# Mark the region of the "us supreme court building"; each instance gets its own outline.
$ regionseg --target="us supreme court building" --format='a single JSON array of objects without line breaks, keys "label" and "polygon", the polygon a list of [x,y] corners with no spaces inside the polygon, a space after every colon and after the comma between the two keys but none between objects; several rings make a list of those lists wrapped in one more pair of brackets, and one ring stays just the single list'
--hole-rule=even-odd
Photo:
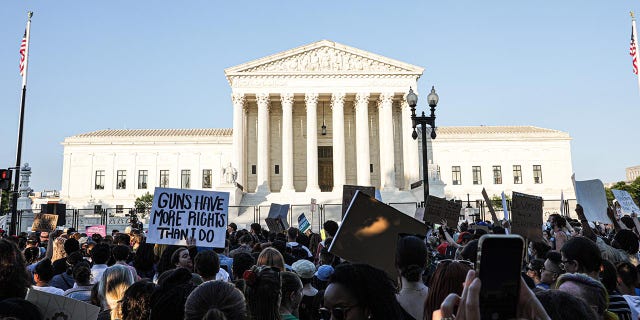
[{"label": "us supreme court building", "polygon": [[[412,140],[411,112],[405,98],[410,86],[415,90],[423,68],[327,40],[323,40],[223,70],[230,86],[230,101],[219,102],[233,109],[232,129],[156,129],[100,130],[65,138],[61,199],[71,208],[131,208],[137,197],[158,187],[166,187],[230,191],[233,206],[266,206],[271,203],[309,204],[311,197],[322,203],[341,203],[343,185],[375,186],[385,203],[394,203],[402,211],[412,215],[415,205],[400,205],[422,201],[422,187],[411,189],[411,184],[422,179],[420,140]],[[531,126],[479,126],[475,127],[437,127],[437,139],[428,141],[430,193],[436,196],[466,200],[469,193],[471,200],[481,199],[480,192],[484,186],[490,195],[517,191],[541,196],[547,199],[559,199],[561,191],[567,199],[572,197],[570,136],[567,132]],[[253,218],[239,214],[235,219],[244,224]]]}]

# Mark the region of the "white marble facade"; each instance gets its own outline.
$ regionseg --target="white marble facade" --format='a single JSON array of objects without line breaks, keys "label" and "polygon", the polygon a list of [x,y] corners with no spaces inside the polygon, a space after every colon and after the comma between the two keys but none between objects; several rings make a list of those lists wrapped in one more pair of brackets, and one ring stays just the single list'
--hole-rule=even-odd
[{"label": "white marble facade", "polygon": [[[321,203],[340,203],[343,184],[371,185],[381,190],[384,202],[414,202],[422,199],[421,192],[410,192],[410,184],[421,179],[419,143],[411,138],[410,111],[404,97],[410,86],[416,90],[422,68],[329,41],[324,40],[226,69],[225,73],[231,88],[230,106],[233,110],[233,129],[135,130],[102,130],[66,138],[64,142],[64,158],[61,199],[71,207],[90,208],[97,204],[112,208],[116,206],[132,207],[134,198],[160,185],[160,169],[169,173],[168,187],[181,187],[182,170],[190,171],[190,188],[203,189],[203,170],[212,170],[211,189],[216,190],[223,185],[222,169],[231,163],[237,171],[237,182],[245,188],[240,205],[266,205],[270,202],[305,204],[313,197]],[[483,185],[492,194],[513,190],[557,199],[562,189],[567,199],[572,197],[570,135],[559,131],[526,126],[522,127],[440,127],[436,140],[429,143],[429,153],[432,194],[465,200],[467,192],[476,199]],[[472,167],[481,167],[482,185],[472,183]],[[521,184],[513,184],[512,167],[521,165]],[[501,166],[502,183],[493,183],[493,166]],[[147,189],[139,189],[140,170],[147,170]],[[460,185],[452,183],[453,166],[461,167]],[[127,186],[118,186],[118,171],[126,171]],[[102,171],[104,189],[96,188],[97,171]],[[538,166],[538,180],[534,181],[533,166]],[[322,125],[326,124],[326,135],[322,134]]]}]

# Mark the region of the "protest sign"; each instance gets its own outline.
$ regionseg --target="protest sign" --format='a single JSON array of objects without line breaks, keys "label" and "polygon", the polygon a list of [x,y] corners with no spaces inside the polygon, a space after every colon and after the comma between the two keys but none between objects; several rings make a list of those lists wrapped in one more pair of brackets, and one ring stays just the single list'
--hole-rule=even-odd
[{"label": "protest sign", "polygon": [[346,211],[350,204],[353,197],[357,191],[360,191],[372,198],[375,198],[376,194],[375,193],[375,187],[365,186],[347,185],[343,185],[342,212],[342,218],[344,218]]},{"label": "protest sign", "polygon": [[350,204],[342,222],[330,247],[329,252],[349,261],[367,263],[385,270],[393,279],[397,278],[397,271],[395,265],[395,255],[398,236],[409,234],[423,237],[427,232],[427,225],[361,192],[357,191]]},{"label": "protest sign", "polygon": [[578,205],[579,204],[583,207],[585,216],[590,221],[597,221],[602,223],[611,224],[612,222],[607,215],[607,209],[608,207],[603,183],[599,180],[595,179],[596,180],[575,181],[575,192]]},{"label": "protest sign", "polygon": [[628,214],[635,213],[640,215],[640,210],[629,193],[627,191],[621,190],[612,189],[611,191],[618,202],[623,213]]},{"label": "protest sign", "polygon": [[499,221],[496,214],[492,204],[492,202],[488,196],[487,192],[486,191],[484,187],[482,190],[482,194],[484,199],[492,218],[493,223],[495,224],[499,224]]},{"label": "protest sign", "polygon": [[90,237],[94,234],[99,234],[103,237],[107,236],[106,235],[106,226],[104,225],[95,225],[91,226],[87,226],[85,229],[85,233]]},{"label": "protest sign", "polygon": [[501,194],[501,198],[503,211],[503,216],[505,220],[509,220],[508,208],[507,203],[506,194],[505,196],[504,190]]},{"label": "protest sign", "polygon": [[290,206],[289,204],[280,204],[272,203],[269,212],[268,216],[265,220],[270,231],[278,233],[282,233],[289,228],[288,220],[287,219]]},{"label": "protest sign", "polygon": [[541,197],[524,194],[523,193],[513,192],[512,196],[511,213],[512,213],[511,232],[522,236],[531,241],[543,241],[542,236],[542,230],[543,200]]},{"label": "protest sign", "polygon": [[447,222],[447,225],[455,228],[458,223],[460,214],[462,207],[461,203],[459,203],[441,198],[429,195],[426,209],[424,213],[424,220],[433,223],[440,223],[444,218]]},{"label": "protest sign", "polygon": [[0,216],[0,229],[6,229],[7,216],[9,215],[4,214],[6,215]]},{"label": "protest sign", "polygon": [[35,214],[34,219],[32,226],[32,231],[50,231],[55,230],[57,225],[58,215],[52,214],[44,214]]},{"label": "protest sign", "polygon": [[[414,218],[420,221],[425,221],[424,216],[425,211],[424,207],[418,207],[415,212],[414,214]],[[440,221],[436,222],[439,223],[440,223]]]},{"label": "protest sign", "polygon": [[78,300],[55,294],[29,289],[27,294],[25,300],[29,301],[38,307],[44,319],[86,320],[96,320],[101,309],[99,307]]},{"label": "protest sign", "polygon": [[303,213],[299,215],[298,220],[298,229],[303,233],[305,233],[307,230],[311,229],[311,225],[307,219],[304,213]]},{"label": "protest sign", "polygon": [[152,206],[149,218],[149,225],[147,243],[178,245],[186,245],[188,239],[194,238],[197,246],[223,248],[225,244],[226,231],[228,220],[229,192],[221,192],[194,190],[162,188],[155,188]]}]

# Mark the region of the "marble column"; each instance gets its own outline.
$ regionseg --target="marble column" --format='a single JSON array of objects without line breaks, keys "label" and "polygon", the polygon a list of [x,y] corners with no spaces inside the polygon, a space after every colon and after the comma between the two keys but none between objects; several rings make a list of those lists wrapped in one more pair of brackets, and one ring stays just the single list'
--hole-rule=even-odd
[{"label": "marble column", "polygon": [[257,183],[256,192],[270,192],[269,173],[269,128],[268,124],[269,118],[269,93],[258,93],[256,97],[258,109],[258,124],[257,159]]},{"label": "marble column", "polygon": [[331,98],[332,120],[333,165],[333,179],[334,184],[333,191],[337,191],[342,192],[343,186],[346,182],[346,157],[345,144],[344,121],[344,105],[345,93],[341,92],[333,93]]},{"label": "marble column", "polygon": [[369,101],[369,93],[367,92],[363,93],[361,92],[356,94],[355,108],[356,136],[356,150],[357,184],[361,186],[371,186],[370,171],[370,159],[368,107]]},{"label": "marble column", "polygon": [[232,93],[233,109],[233,153],[232,157],[233,165],[237,171],[237,182],[242,184],[245,178],[244,143],[244,110],[245,96],[241,93]]},{"label": "marble column", "polygon": [[305,98],[307,118],[307,185],[306,192],[319,192],[320,190],[318,180],[318,143],[317,120],[317,111],[318,93],[306,93]]},{"label": "marble column", "polygon": [[381,93],[378,103],[379,117],[380,157],[380,166],[381,188],[388,191],[396,190],[395,181],[394,141],[393,132],[393,115],[392,111],[393,93],[389,92]]},{"label": "marble column", "polygon": [[282,187],[280,192],[291,192],[295,191],[293,181],[293,132],[292,111],[294,99],[293,93],[281,93],[282,114],[282,174],[283,180]]},{"label": "marble column", "polygon": [[406,94],[404,94],[401,102],[402,128],[403,153],[404,181],[403,185],[405,190],[410,190],[410,184],[421,180],[419,173],[420,164],[418,152],[418,140],[414,140],[412,137],[412,128],[411,111],[406,99]]}]

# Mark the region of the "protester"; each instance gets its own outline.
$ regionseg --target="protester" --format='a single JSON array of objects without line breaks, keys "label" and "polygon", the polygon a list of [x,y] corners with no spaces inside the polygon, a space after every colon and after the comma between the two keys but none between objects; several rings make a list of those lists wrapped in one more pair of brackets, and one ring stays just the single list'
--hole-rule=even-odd
[{"label": "protester", "polygon": [[309,249],[304,245],[297,242],[298,238],[299,230],[296,228],[292,227],[287,230],[287,241],[286,246],[288,250],[290,250],[291,255],[297,260],[302,259],[308,259],[313,262],[313,255]]},{"label": "protester", "polygon": [[233,264],[232,269],[233,278],[237,280],[242,280],[243,275],[245,271],[250,269],[255,264],[255,260],[251,254],[245,253],[238,253],[233,260]]},{"label": "protester", "polygon": [[600,278],[607,291],[609,298],[608,310],[616,314],[619,320],[628,320],[633,319],[629,305],[617,288],[618,276],[615,266],[610,262],[606,260],[602,260],[602,268],[600,274]]},{"label": "protester", "polygon": [[533,280],[535,286],[539,285],[541,281],[541,274],[542,270],[544,267],[545,260],[543,259],[534,259],[529,262],[529,263],[526,268],[527,272],[526,273],[527,276]]},{"label": "protester", "polygon": [[121,265],[114,265],[104,270],[98,284],[98,292],[103,310],[98,316],[98,320],[107,319],[115,320],[116,319],[121,319],[122,316],[119,302],[122,298],[127,288],[135,282],[135,278],[129,269]]},{"label": "protester", "polygon": [[335,270],[331,265],[320,265],[314,275],[312,281],[312,285],[319,290],[324,291],[328,285],[330,278],[333,274]]},{"label": "protester", "polygon": [[243,276],[246,283],[246,288],[245,297],[247,301],[249,319],[254,320],[267,320],[280,319],[281,284],[281,280],[280,275],[281,269],[274,267],[264,265],[262,266],[255,266],[245,272]]},{"label": "protester", "polygon": [[204,281],[216,280],[229,281],[229,275],[224,270],[220,268],[220,263],[218,255],[214,252],[210,250],[205,250],[207,251],[202,251],[197,254],[194,260],[194,265],[195,271],[202,279]]},{"label": "protester", "polygon": [[[82,255],[79,251],[75,251],[71,253],[64,259],[66,268],[65,272],[55,275],[51,281],[50,280],[50,285],[61,289],[64,291],[74,287],[75,281],[73,277],[72,271],[74,266],[78,263],[85,260]],[[69,242],[74,239],[69,239],[65,244]]]},{"label": "protester", "polygon": [[[73,238],[69,238],[71,239],[66,239],[63,243],[64,257],[68,257],[75,252],[79,252],[80,248],[79,242]],[[68,266],[67,259],[61,258],[57,260],[52,260],[53,262],[52,264],[54,268],[54,275],[58,275],[63,273],[68,270]]]},{"label": "protester", "polygon": [[148,243],[144,240],[142,240],[138,247],[132,264],[140,278],[153,279],[155,272],[155,265],[157,261],[156,257],[153,252],[154,245]]},{"label": "protester", "polygon": [[109,245],[105,243],[99,243],[91,250],[91,254],[93,265],[91,269],[92,274],[92,278],[91,283],[94,284],[101,280],[103,272],[108,268],[107,263],[111,255],[111,251]]},{"label": "protester", "polygon": [[80,261],[73,266],[72,273],[73,279],[75,283],[73,287],[65,291],[63,295],[67,297],[89,303],[91,302],[91,293],[93,286],[91,283],[91,272],[90,265],[85,261]]},{"label": "protester", "polygon": [[45,319],[42,314],[40,310],[37,306],[30,302],[21,298],[10,298],[8,299],[0,300],[0,319],[13,320],[41,320]]},{"label": "protester", "polygon": [[403,309],[415,319],[424,319],[423,313],[424,311],[424,304],[427,297],[428,289],[422,281],[422,275],[426,266],[428,253],[426,245],[424,241],[414,236],[406,236],[399,239],[397,245],[395,262],[397,270],[400,275],[400,290],[396,295],[397,300]]},{"label": "protester", "polygon": [[562,263],[565,271],[569,273],[584,273],[595,279],[599,279],[599,273],[602,259],[601,256],[600,251],[594,242],[584,237],[576,237],[566,242],[561,249],[562,259]]},{"label": "protester", "polygon": [[150,307],[150,297],[156,288],[155,284],[147,279],[144,279],[133,284],[125,291],[121,301],[121,306],[122,320],[145,320],[149,319]]},{"label": "protester", "polygon": [[365,264],[342,264],[336,267],[324,295],[324,307],[320,309],[322,313],[323,319],[344,317],[345,313],[349,312],[349,317],[353,319],[405,319],[402,308],[395,298],[395,287],[384,271]]},{"label": "protester", "polygon": [[192,275],[190,271],[184,268],[178,268],[161,273],[158,281],[158,287],[151,296],[150,301],[150,311],[149,320],[176,319],[184,319],[185,303],[189,295],[196,287],[192,280]]},{"label": "protester", "polygon": [[282,320],[299,320],[298,315],[298,309],[303,296],[302,289],[303,291],[303,285],[297,274],[288,271],[280,272],[281,282],[281,301],[279,310]]},{"label": "protester", "polygon": [[564,271],[561,266],[562,265],[561,254],[557,252],[553,251],[549,251],[546,256],[546,260],[545,260],[540,272],[540,281],[535,287],[542,290],[547,290],[551,288],[555,283],[558,277],[564,273]]},{"label": "protester", "polygon": [[531,241],[529,244],[528,250],[528,254],[531,259],[546,259],[546,255],[547,253],[551,248],[551,247],[543,242],[535,241]]},{"label": "protester", "polygon": [[235,255],[239,253],[246,253],[251,254],[253,251],[252,245],[254,242],[254,238],[250,235],[248,234],[243,236],[239,239],[240,243],[239,247],[235,249],[230,251],[229,256],[231,258],[235,258]]},{"label": "protester", "polygon": [[303,286],[302,289],[302,297],[298,311],[298,318],[301,320],[309,320],[318,318],[318,311],[322,303],[323,293],[312,286],[312,280],[316,271],[314,264],[307,260],[303,259],[293,263],[292,270],[299,276]]},{"label": "protester", "polygon": [[557,214],[551,214],[548,219],[548,225],[551,229],[553,241],[553,245],[551,247],[555,250],[561,249],[568,239],[567,233],[566,233],[565,229],[567,225],[566,220],[561,215]]},{"label": "protester", "polygon": [[585,274],[574,273],[572,274],[564,274],[560,276],[557,282],[557,289],[578,297],[584,300],[595,311],[599,319],[616,319],[615,315],[607,310],[608,304],[608,294],[606,289],[602,283]]},{"label": "protester", "polygon": [[583,300],[566,292],[558,290],[544,290],[536,293],[535,295],[542,305],[550,318],[554,320],[592,319],[596,319],[597,316],[592,308]]},{"label": "protester", "polygon": [[35,284],[32,288],[36,290],[54,294],[58,295],[62,295],[65,291],[63,290],[49,285],[50,280],[54,277],[54,270],[51,263],[50,259],[47,258],[40,261],[34,270],[34,278]]},{"label": "protester", "polygon": [[429,290],[424,305],[424,319],[431,320],[434,312],[438,309],[449,294],[454,294],[461,295],[463,290],[463,284],[466,276],[471,267],[469,263],[465,261],[445,260],[441,260],[438,264],[429,284]]},{"label": "protester", "polygon": [[185,247],[181,247],[174,252],[171,257],[171,263],[174,267],[179,268],[184,268],[190,271],[193,271],[193,262],[189,253],[189,250]]},{"label": "protester", "polygon": [[184,320],[199,320],[204,318],[211,310],[216,310],[222,313],[227,320],[245,320],[246,314],[246,306],[243,294],[231,284],[223,281],[208,281],[197,287],[188,297],[185,304],[185,309]]},{"label": "protester", "polygon": [[257,262],[257,266],[268,266],[277,268],[281,271],[285,271],[285,265],[284,258],[280,252],[273,248],[268,247],[263,250],[258,257]]},{"label": "protester", "polygon": [[[122,265],[128,268],[136,280],[140,279],[135,268],[127,263],[128,258],[131,253],[131,248],[127,245],[119,244],[114,246],[112,250],[112,256],[115,261],[115,264]],[[121,240],[122,242],[122,237]]]}]

